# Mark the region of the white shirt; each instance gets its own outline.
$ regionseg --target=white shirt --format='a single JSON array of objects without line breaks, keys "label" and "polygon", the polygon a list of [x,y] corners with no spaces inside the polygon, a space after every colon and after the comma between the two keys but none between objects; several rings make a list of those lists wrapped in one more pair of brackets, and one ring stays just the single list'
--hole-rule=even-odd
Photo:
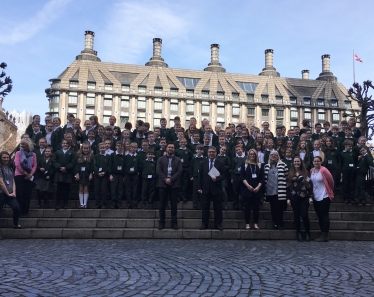
[{"label": "white shirt", "polygon": [[258,154],[258,158],[260,163],[264,163],[264,153],[260,151],[258,151],[257,154]]},{"label": "white shirt", "polygon": [[315,150],[313,152],[313,156],[316,157],[316,156],[320,156],[320,155],[319,151]]},{"label": "white shirt", "polygon": [[300,151],[299,154],[300,158],[304,161],[305,155],[306,155],[306,151]]},{"label": "white shirt", "polygon": [[51,138],[52,132],[46,132],[46,137],[45,137],[47,141],[47,144],[50,145],[51,145]]},{"label": "white shirt", "polygon": [[311,176],[311,178],[313,185],[313,190],[314,200],[318,201],[322,201],[323,199],[328,197],[328,196],[324,183],[322,174],[320,172],[315,173],[313,169]]}]

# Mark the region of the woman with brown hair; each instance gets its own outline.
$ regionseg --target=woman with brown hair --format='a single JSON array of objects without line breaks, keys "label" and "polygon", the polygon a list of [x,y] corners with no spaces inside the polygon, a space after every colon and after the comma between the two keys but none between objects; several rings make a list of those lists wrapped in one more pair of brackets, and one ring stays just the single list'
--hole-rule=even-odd
[{"label": "woman with brown hair", "polygon": [[15,165],[15,173],[16,193],[17,199],[21,209],[21,215],[26,216],[28,215],[29,208],[32,191],[34,185],[33,181],[35,172],[37,168],[37,161],[36,154],[33,152],[34,146],[31,139],[22,139],[20,143],[20,151],[16,152],[14,161]]},{"label": "woman with brown hair", "polygon": [[20,215],[20,207],[18,202],[16,198],[16,186],[14,178],[13,170],[9,166],[10,160],[10,156],[8,152],[2,151],[0,154],[0,206],[2,207],[4,203],[10,206],[13,212],[13,227],[16,229],[23,229],[23,227],[18,224]]},{"label": "woman with brown hair", "polygon": [[305,232],[305,241],[308,242],[310,241],[310,223],[308,215],[309,204],[312,203],[312,195],[310,179],[308,175],[308,172],[303,162],[299,156],[296,156],[293,161],[293,165],[290,170],[287,180],[287,203],[292,206],[294,215],[294,227],[296,230],[296,237],[298,241],[302,242],[304,239],[301,234],[300,217],[301,216],[303,221]]},{"label": "woman with brown hair", "polygon": [[258,222],[259,218],[259,211],[260,199],[262,195],[261,187],[264,183],[264,166],[259,162],[256,150],[250,149],[248,153],[246,161],[242,165],[240,172],[240,177],[245,187],[242,187],[241,196],[243,198],[245,205],[244,211],[245,215],[246,230],[250,230],[250,216],[251,208],[253,211],[254,230],[259,230]]}]

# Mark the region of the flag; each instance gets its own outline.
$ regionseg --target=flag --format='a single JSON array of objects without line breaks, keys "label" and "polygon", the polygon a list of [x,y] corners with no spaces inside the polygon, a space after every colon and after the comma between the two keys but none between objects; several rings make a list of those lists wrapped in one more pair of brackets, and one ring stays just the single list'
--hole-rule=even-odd
[{"label": "flag", "polygon": [[363,63],[363,61],[360,57],[359,58],[355,52],[354,55],[354,60],[358,61],[362,63]]}]

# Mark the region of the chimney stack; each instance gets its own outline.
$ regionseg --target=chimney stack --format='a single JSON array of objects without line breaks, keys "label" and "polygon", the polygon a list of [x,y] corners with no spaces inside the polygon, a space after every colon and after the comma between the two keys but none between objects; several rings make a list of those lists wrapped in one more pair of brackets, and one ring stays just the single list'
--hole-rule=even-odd
[{"label": "chimney stack", "polygon": [[273,65],[273,53],[274,53],[273,49],[266,49],[265,52],[265,67],[259,75],[279,77],[280,75],[276,70]]},{"label": "chimney stack", "polygon": [[207,65],[209,66],[205,68],[204,71],[221,72],[225,72],[227,71],[223,68],[221,63],[219,63],[219,48],[220,48],[219,44],[211,44],[211,62]]},{"label": "chimney stack", "polygon": [[94,51],[94,39],[95,33],[92,31],[85,31],[85,37],[84,50],[80,52],[82,53],[76,57],[76,60],[86,60],[97,61],[101,61],[97,56],[97,51]]},{"label": "chimney stack", "polygon": [[149,66],[153,66],[164,67],[168,67],[168,66],[164,61],[164,60],[161,55],[162,49],[162,39],[160,38],[154,38],[153,41],[153,57],[149,59],[151,60],[144,65]]},{"label": "chimney stack", "polygon": [[321,56],[322,62],[322,71],[317,79],[317,80],[332,81],[337,81],[337,79],[333,74],[330,69],[330,55],[328,54],[326,54]]},{"label": "chimney stack", "polygon": [[302,72],[302,79],[309,79],[309,70],[302,70],[301,74]]}]

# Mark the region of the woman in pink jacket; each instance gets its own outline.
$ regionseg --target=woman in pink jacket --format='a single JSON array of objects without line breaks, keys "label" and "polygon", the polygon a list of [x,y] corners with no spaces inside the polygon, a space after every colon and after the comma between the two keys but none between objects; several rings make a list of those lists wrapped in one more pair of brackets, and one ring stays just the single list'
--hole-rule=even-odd
[{"label": "woman in pink jacket", "polygon": [[327,242],[329,239],[328,235],[330,226],[329,211],[331,201],[334,197],[334,181],[332,176],[330,172],[326,168],[322,166],[322,158],[319,156],[315,156],[313,160],[314,167],[310,170],[311,179],[313,186],[313,200],[314,208],[318,218],[321,231],[321,236],[314,241],[321,242]]},{"label": "woman in pink jacket", "polygon": [[16,152],[14,161],[15,165],[15,173],[16,195],[21,211],[21,216],[27,216],[28,214],[33,186],[34,174],[36,170],[37,166],[37,161],[35,153],[33,151],[34,146],[30,139],[22,139],[20,143],[20,151]]}]

